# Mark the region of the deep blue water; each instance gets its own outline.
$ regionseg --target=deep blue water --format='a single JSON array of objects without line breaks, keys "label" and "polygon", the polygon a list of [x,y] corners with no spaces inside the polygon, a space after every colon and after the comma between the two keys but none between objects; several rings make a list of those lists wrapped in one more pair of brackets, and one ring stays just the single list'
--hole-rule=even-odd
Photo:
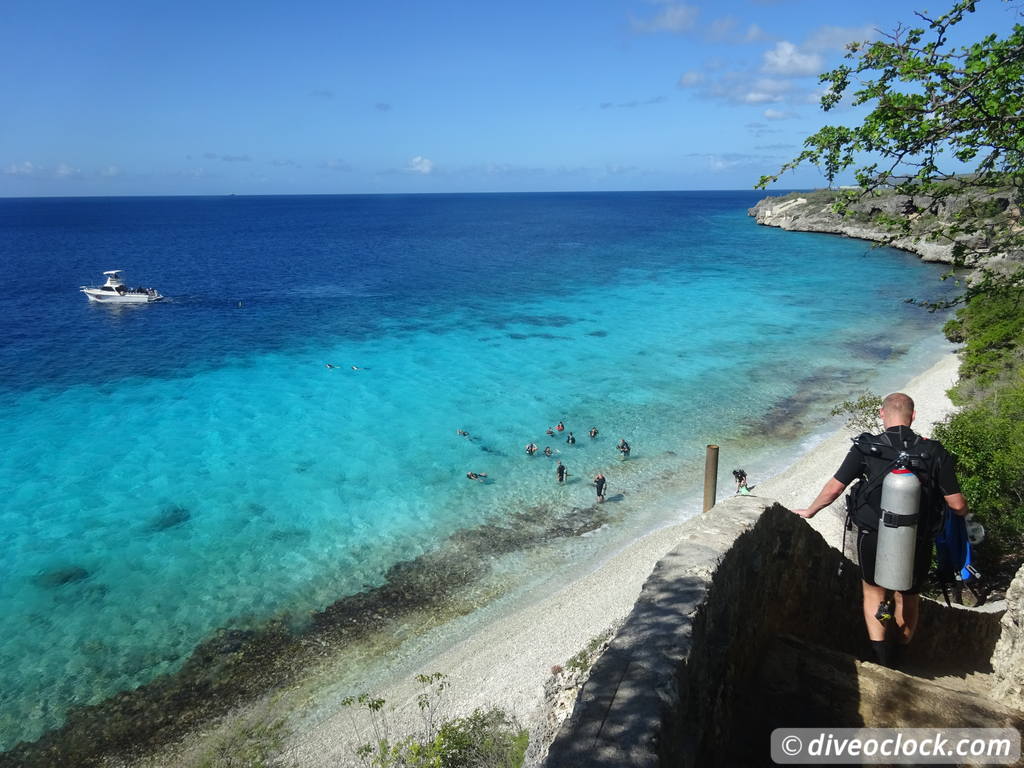
[{"label": "deep blue water", "polygon": [[[389,566],[432,549],[460,529],[538,505],[561,509],[593,503],[589,477],[602,470],[622,500],[612,526],[580,543],[573,559],[583,561],[671,517],[687,513],[705,443],[719,442],[757,478],[797,450],[829,405],[869,386],[901,382],[936,354],[941,318],[902,304],[903,297],[937,294],[939,269],[902,253],[840,238],[759,228],[745,213],[760,192],[70,199],[0,200],[0,257],[10,288],[0,300],[0,427],[6,437],[0,484],[0,750],[60,723],[70,705],[93,703],[179,667],[194,647],[220,626],[252,626],[279,614],[311,611],[382,580]],[[168,301],[141,307],[92,306],[77,289],[111,268],[124,269],[128,283],[158,287]],[[553,446],[573,474],[565,488],[553,483],[553,460],[522,454],[527,442]],[[543,431],[561,419],[577,434],[575,447]],[[622,436],[635,445],[629,463],[620,462],[613,445]],[[489,473],[489,484],[467,482],[468,470]]]}]

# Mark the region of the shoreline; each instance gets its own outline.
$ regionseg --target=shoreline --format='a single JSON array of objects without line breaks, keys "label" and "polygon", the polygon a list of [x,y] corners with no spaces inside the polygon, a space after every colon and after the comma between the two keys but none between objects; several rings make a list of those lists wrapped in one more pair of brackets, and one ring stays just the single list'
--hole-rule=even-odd
[{"label": "shoreline", "polygon": [[[686,521],[662,527],[626,545],[579,578],[503,616],[496,617],[440,653],[421,660],[407,682],[394,681],[373,692],[398,709],[392,720],[397,729],[416,726],[415,697],[422,689],[412,681],[412,675],[442,672],[448,676],[453,715],[464,715],[479,707],[501,706],[516,715],[534,738],[544,729],[546,718],[544,688],[554,665],[562,665],[597,636],[615,628],[632,610],[641,588],[660,559],[686,537]],[[783,470],[757,485],[754,495],[793,508],[808,504],[844,457],[853,433],[843,427],[808,445]],[[352,756],[352,711],[336,711],[292,736],[284,755],[302,768],[333,765]],[[918,405],[916,428],[925,435],[953,409],[945,392],[956,382],[959,359],[952,349],[929,368],[910,379],[900,390],[908,393]],[[841,547],[843,516],[841,499],[808,522],[834,546]]]},{"label": "shoreline", "polygon": [[[480,604],[481,591],[472,589],[438,615],[421,589],[429,582],[460,591],[449,577],[471,578],[456,556],[480,549],[482,564],[501,556],[499,538],[547,541],[549,531],[532,531],[528,514],[509,530],[482,527],[462,533],[457,551],[446,557],[421,557],[397,570],[395,582],[379,590],[382,602],[364,594],[340,601],[312,617],[315,632],[296,638],[276,624],[259,633],[221,632],[187,664],[191,674],[160,679],[142,688],[158,693],[154,699],[141,690],[86,709],[94,725],[76,717],[75,731],[88,730],[123,714],[128,724],[162,699],[166,704],[206,678],[201,665],[206,658],[213,674],[223,669],[230,676],[214,686],[212,719],[194,719],[189,709],[165,739],[141,740],[128,729],[119,740],[125,765],[199,765],[209,745],[249,722],[288,724],[285,756],[294,766],[308,767],[345,764],[360,741],[351,737],[354,711],[340,707],[340,699],[368,690],[398,710],[391,719],[396,733],[413,732],[419,723],[417,674],[445,673],[450,687],[446,699],[452,715],[462,716],[477,708],[499,706],[514,714],[544,749],[552,727],[544,693],[554,665],[562,666],[597,637],[613,632],[634,607],[642,587],[659,561],[686,537],[687,522],[700,508],[699,490],[692,499],[680,499],[667,521],[618,545],[567,575],[539,579],[525,594]],[[768,466],[777,471],[754,488],[755,495],[795,507],[808,503],[844,455],[850,438],[845,429],[829,433],[826,428],[808,433],[796,444],[783,440],[790,452]],[[921,402],[918,427],[942,417],[950,408],[943,392],[955,382],[958,362],[954,352],[947,351],[925,371],[901,388]],[[580,536],[601,527],[601,514],[610,510],[597,506],[554,523],[561,535]],[[823,513],[810,522],[837,548],[842,530],[842,517]],[[258,693],[260,677],[279,675],[284,664],[284,678]],[[394,599],[413,608],[403,619],[392,610]],[[43,749],[61,741],[60,728],[44,739]],[[149,759],[137,761],[138,748],[155,750]],[[922,366],[935,359],[931,354],[911,360]],[[724,499],[733,487],[723,479],[720,496]],[[0,754],[2,766],[16,755]],[[416,639],[399,654],[398,645]],[[172,706],[160,720],[175,716]],[[232,692],[237,684],[240,701]]]}]

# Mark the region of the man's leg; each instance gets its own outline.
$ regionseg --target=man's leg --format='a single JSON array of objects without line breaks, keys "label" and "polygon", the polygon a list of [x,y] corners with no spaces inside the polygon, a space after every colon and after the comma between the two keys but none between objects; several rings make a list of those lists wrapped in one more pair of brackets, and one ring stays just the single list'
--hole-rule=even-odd
[{"label": "man's leg", "polygon": [[862,580],[863,596],[863,612],[869,638],[873,643],[884,641],[886,636],[886,626],[875,617],[880,603],[886,599],[886,590],[882,587],[872,585]]},{"label": "man's leg", "polygon": [[877,539],[877,531],[860,530],[858,534],[858,557],[862,573],[863,613],[869,639],[879,664],[888,667],[894,667],[893,648],[892,643],[886,639],[887,627],[877,616],[879,607],[887,598],[886,588],[869,583],[874,580],[874,573]]},{"label": "man's leg", "polygon": [[894,617],[897,628],[900,634],[899,642],[902,646],[909,644],[914,634],[918,622],[920,607],[920,596],[916,594],[907,594],[895,592],[895,608]]}]

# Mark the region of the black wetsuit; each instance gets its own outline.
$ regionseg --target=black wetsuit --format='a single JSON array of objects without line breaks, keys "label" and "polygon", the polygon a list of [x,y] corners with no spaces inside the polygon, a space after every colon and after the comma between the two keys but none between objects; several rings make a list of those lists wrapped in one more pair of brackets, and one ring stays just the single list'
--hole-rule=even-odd
[{"label": "black wetsuit", "polygon": [[607,482],[605,478],[602,476],[595,479],[596,496],[603,497],[605,488]]},{"label": "black wetsuit", "polygon": [[566,467],[560,464],[556,469],[557,477],[559,482],[564,482],[565,477],[567,473]]},{"label": "black wetsuit", "polygon": [[[895,426],[888,429],[881,435],[894,447],[913,447],[922,439],[932,459],[934,469],[930,479],[939,495],[946,496],[962,492],[955,474],[955,460],[938,441],[921,438],[908,426]],[[886,471],[889,463],[883,459],[869,459],[856,446],[852,446],[834,477],[846,486],[858,478],[865,478],[869,481],[880,472]],[[930,566],[933,541],[933,528],[928,518],[923,518],[918,527],[918,536],[915,554],[913,584],[905,593],[914,594],[919,591],[925,580]],[[875,586],[874,577],[878,530],[855,520],[858,524],[858,554],[863,580],[869,584]],[[876,515],[880,515],[881,486],[880,482],[868,496],[867,508]],[[922,510],[923,514],[931,510]]]}]

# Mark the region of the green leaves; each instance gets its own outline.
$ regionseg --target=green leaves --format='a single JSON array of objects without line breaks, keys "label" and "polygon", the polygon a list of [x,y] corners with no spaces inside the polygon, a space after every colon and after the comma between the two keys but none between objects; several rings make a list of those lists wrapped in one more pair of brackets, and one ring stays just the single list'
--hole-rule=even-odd
[{"label": "green leaves", "polygon": [[[476,709],[465,718],[441,718],[440,713],[447,705],[443,695],[450,685],[442,672],[418,676],[414,678],[425,689],[415,698],[422,724],[416,733],[395,738],[385,708],[386,702],[367,693],[343,698],[341,706],[368,710],[373,739],[357,747],[354,752],[361,764],[370,768],[521,768],[528,744],[528,731],[521,728],[513,716],[499,708]],[[359,730],[353,718],[353,730]]]},{"label": "green leaves", "polygon": [[[934,19],[918,13],[924,25],[914,28],[898,27],[882,40],[849,44],[845,63],[821,75],[818,81],[829,86],[820,102],[826,112],[849,96],[854,104],[871,108],[858,126],[826,125],[805,140],[803,151],[776,174],[761,176],[757,188],[776,182],[783,173],[807,164],[818,166],[831,188],[844,173],[852,172],[864,199],[879,191],[894,190],[913,199],[926,198],[923,208],[960,210],[953,202],[965,194],[980,199],[1009,192],[1019,200],[1024,169],[1024,27],[1017,23],[1003,36],[994,32],[964,47],[949,45],[949,30],[974,11],[977,1],[958,0],[947,13]],[[1022,253],[1024,233],[1019,210],[1011,210],[996,221],[984,216],[936,217],[931,223],[928,239],[955,244],[957,265],[986,268],[993,258]],[[958,302],[1017,278],[991,270],[958,298]],[[892,222],[892,238],[908,233],[907,223]],[[853,206],[848,203],[837,205],[838,212],[850,211]],[[965,174],[960,164],[973,164]]]}]

